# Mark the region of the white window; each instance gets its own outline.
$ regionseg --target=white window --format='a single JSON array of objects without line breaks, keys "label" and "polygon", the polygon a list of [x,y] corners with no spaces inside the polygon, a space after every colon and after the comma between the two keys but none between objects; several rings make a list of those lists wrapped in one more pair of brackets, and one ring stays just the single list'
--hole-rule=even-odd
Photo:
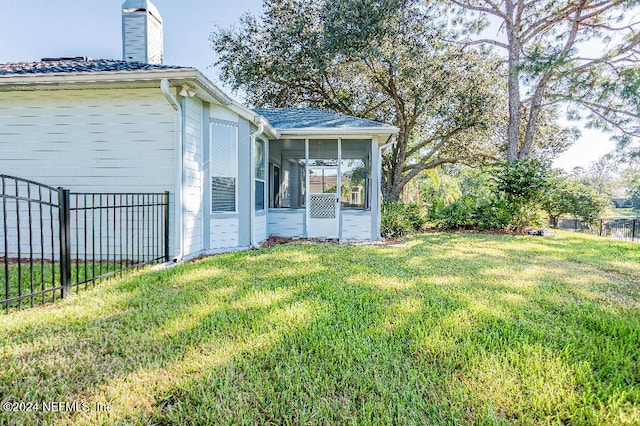
[{"label": "white window", "polygon": [[211,126],[211,182],[212,212],[237,212],[237,207],[238,144],[238,130],[237,126],[230,123],[213,122]]},{"label": "white window", "polygon": [[265,142],[256,138],[255,145],[255,208],[257,212],[265,209]]}]

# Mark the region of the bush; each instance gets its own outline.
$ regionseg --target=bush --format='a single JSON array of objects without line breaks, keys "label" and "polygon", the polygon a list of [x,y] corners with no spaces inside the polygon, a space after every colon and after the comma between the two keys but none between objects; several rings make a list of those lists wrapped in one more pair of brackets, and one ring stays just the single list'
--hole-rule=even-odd
[{"label": "bush", "polygon": [[528,226],[542,226],[544,217],[540,214],[538,203],[547,186],[548,165],[535,160],[528,160],[509,163],[494,163],[484,170],[463,169],[457,173],[459,196],[446,198],[442,196],[441,183],[446,181],[437,175],[425,183],[424,188],[425,202],[429,203],[428,216],[429,222],[436,227],[443,229],[463,228],[484,230],[489,229],[515,229],[520,230]]},{"label": "bush", "polygon": [[419,204],[390,203],[386,203],[382,205],[381,218],[381,236],[385,238],[389,238],[400,237],[420,230],[425,226],[426,222],[424,209]]},{"label": "bush", "polygon": [[610,204],[609,198],[599,193],[593,188],[572,180],[561,174],[550,179],[550,188],[545,194],[542,201],[542,206],[548,214],[551,225],[557,227],[558,219],[561,215],[568,215],[590,222],[602,216],[606,207]]},{"label": "bush", "polygon": [[507,203],[502,200],[490,198],[486,199],[479,199],[472,196],[466,195],[446,206],[432,206],[429,212],[429,220],[437,227],[443,229],[470,228],[482,230],[489,229],[500,229],[508,227],[512,216],[512,212]]},{"label": "bush", "polygon": [[528,226],[539,226],[543,223],[540,213],[540,203],[545,192],[548,188],[551,171],[549,164],[535,159],[527,159],[510,162],[494,163],[488,171],[494,182],[497,193],[503,197],[505,210],[511,212],[511,217],[509,221],[509,227],[518,230],[522,230]]}]

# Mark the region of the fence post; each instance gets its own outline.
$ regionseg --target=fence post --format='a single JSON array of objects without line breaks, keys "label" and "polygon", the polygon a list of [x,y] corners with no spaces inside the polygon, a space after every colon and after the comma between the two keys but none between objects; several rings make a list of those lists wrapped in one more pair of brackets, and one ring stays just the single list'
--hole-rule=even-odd
[{"label": "fence post", "polygon": [[636,220],[638,219],[633,219],[632,226],[632,237],[631,241],[634,242],[635,242],[636,230]]},{"label": "fence post", "polygon": [[170,216],[169,201],[169,191],[165,191],[164,201],[165,201],[164,211],[165,215],[164,222],[164,256],[165,262],[169,262],[169,238],[170,234],[169,229],[170,219],[169,214]]},{"label": "fence post", "polygon": [[599,236],[602,236],[603,234],[603,218],[601,218],[600,221],[600,227]]},{"label": "fence post", "polygon": [[70,209],[70,190],[59,187],[59,217],[60,259],[61,281],[62,290],[60,295],[64,298],[70,295],[71,275],[71,253],[70,228],[71,224]]}]

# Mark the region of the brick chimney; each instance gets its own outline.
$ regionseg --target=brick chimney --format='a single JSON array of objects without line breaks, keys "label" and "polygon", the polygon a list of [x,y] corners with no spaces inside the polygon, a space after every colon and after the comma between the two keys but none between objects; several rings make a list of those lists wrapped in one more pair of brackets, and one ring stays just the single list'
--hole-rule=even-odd
[{"label": "brick chimney", "polygon": [[140,62],[154,64],[162,64],[163,60],[163,30],[162,19],[156,7],[148,0],[126,0],[122,6],[123,60]]}]

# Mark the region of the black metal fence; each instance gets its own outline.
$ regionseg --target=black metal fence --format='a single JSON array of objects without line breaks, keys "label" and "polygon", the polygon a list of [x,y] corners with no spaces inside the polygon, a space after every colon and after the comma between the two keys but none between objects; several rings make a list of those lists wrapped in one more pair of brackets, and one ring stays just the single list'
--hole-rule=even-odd
[{"label": "black metal fence", "polygon": [[0,290],[0,307],[7,311],[63,298],[73,291],[130,269],[157,262],[168,261],[169,246],[169,193],[73,193],[66,189],[56,188],[28,180],[0,174],[0,225],[4,234],[0,244],[0,265],[3,270],[4,281]]},{"label": "black metal fence", "polygon": [[561,229],[591,234],[606,237],[636,242],[640,242],[640,219],[599,219],[593,222],[588,222],[577,219],[559,219],[557,228]]}]

